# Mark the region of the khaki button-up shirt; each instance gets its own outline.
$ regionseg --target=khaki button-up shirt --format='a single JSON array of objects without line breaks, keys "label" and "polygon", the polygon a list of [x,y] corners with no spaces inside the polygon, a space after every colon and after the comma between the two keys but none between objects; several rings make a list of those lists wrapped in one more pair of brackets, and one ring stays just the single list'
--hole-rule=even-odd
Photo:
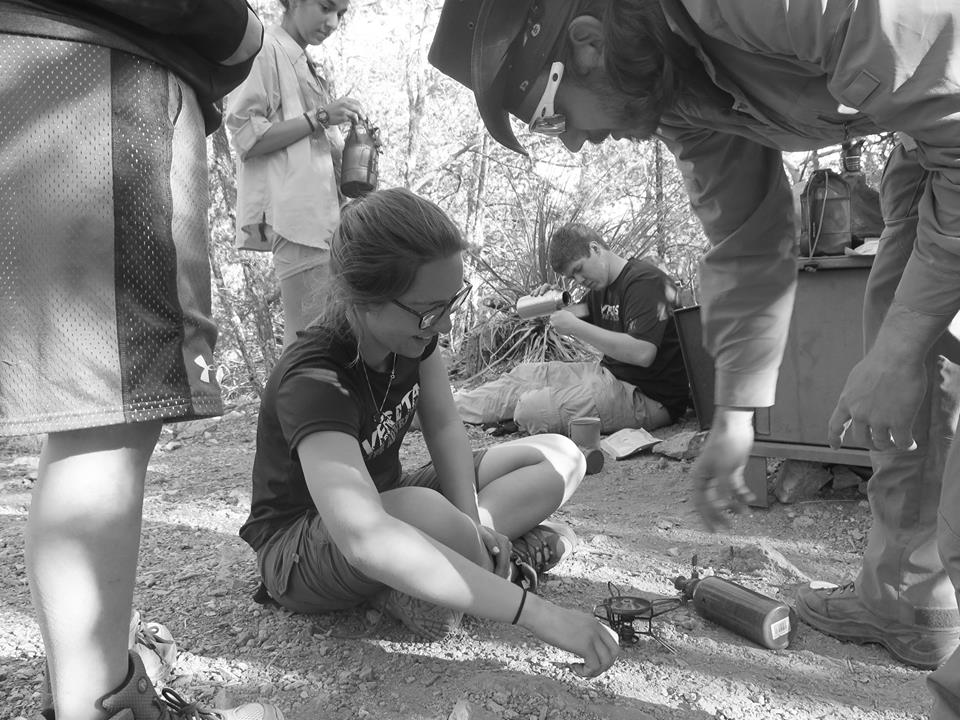
[{"label": "khaki button-up shirt", "polygon": [[338,188],[338,177],[343,145],[340,129],[334,126],[321,133],[315,133],[272,153],[250,158],[245,155],[273,124],[311,114],[331,101],[329,93],[309,68],[305,52],[279,25],[266,29],[262,49],[255,61],[249,77],[226,100],[225,124],[239,159],[237,173],[236,244],[239,248],[269,251],[271,234],[265,231],[267,225],[290,242],[317,248],[329,248],[328,242],[339,221],[340,194]]}]

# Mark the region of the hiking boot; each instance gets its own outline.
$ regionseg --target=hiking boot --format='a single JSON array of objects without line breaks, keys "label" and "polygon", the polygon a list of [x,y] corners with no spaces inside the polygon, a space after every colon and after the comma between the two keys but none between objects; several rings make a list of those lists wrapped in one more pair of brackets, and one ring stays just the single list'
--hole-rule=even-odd
[{"label": "hiking boot", "polygon": [[284,720],[282,712],[273,706],[257,702],[245,704],[230,710],[208,710],[187,702],[175,691],[165,687],[159,696],[147,674],[139,654],[131,650],[130,654],[130,674],[122,687],[97,701],[97,707],[108,713],[109,720]]},{"label": "hiking boot", "polygon": [[801,587],[796,596],[796,610],[801,619],[816,630],[842,641],[859,644],[874,643],[882,645],[900,662],[925,670],[934,670],[950,656],[960,643],[960,628],[943,629],[905,624],[878,616],[865,607],[857,595],[853,582],[844,585],[824,588]]},{"label": "hiking boot", "polygon": [[137,653],[141,658],[148,676],[154,685],[160,684],[168,679],[176,662],[177,652],[177,647],[172,635],[167,627],[159,623],[143,621],[139,612],[134,610],[131,617],[129,641],[129,648]]},{"label": "hiking boot", "polygon": [[571,553],[577,544],[577,538],[572,529],[564,523],[545,521],[512,542],[511,562],[517,567],[512,581],[537,594],[539,587],[540,576],[557,565],[561,559]]},{"label": "hiking boot", "polygon": [[392,588],[388,588],[372,599],[374,607],[396,619],[416,634],[430,641],[443,639],[458,628],[464,613],[420,599]]}]

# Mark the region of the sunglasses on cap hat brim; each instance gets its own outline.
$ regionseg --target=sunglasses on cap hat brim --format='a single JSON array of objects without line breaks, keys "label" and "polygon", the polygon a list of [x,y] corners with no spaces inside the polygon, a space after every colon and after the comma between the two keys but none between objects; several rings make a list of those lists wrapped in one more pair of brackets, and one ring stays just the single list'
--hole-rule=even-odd
[{"label": "sunglasses on cap hat brim", "polygon": [[[576,6],[576,0],[445,0],[428,57],[430,63],[440,71],[473,91],[480,115],[490,135],[504,146],[521,154],[527,154],[515,136],[509,118],[510,112],[519,108],[540,74],[555,62],[557,53]],[[562,76],[562,64],[559,76],[554,83],[549,82],[530,121],[531,131],[554,135],[562,132],[562,118],[553,109],[553,96]],[[555,74],[555,66],[551,72],[551,80]]]}]

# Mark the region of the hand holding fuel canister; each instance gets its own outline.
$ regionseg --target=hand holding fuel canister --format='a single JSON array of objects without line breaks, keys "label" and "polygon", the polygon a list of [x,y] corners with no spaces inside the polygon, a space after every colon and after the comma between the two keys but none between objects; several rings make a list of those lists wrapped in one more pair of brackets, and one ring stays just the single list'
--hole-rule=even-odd
[{"label": "hand holding fuel canister", "polygon": [[579,303],[571,306],[571,295],[568,291],[559,289],[548,284],[543,284],[528,294],[517,299],[516,310],[519,316],[524,319],[547,316],[557,311],[566,309],[578,317],[584,317],[587,313],[586,303]]}]

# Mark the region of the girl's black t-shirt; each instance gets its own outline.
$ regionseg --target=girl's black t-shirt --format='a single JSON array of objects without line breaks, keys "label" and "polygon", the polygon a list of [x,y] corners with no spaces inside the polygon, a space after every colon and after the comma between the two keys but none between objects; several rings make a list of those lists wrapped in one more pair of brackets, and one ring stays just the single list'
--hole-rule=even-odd
[{"label": "girl's black t-shirt", "polygon": [[317,511],[309,493],[296,449],[299,442],[309,434],[321,431],[339,431],[357,439],[366,466],[378,490],[382,492],[395,486],[401,475],[399,448],[415,413],[419,397],[419,363],[434,353],[437,343],[436,337],[418,359],[396,356],[395,379],[390,383],[390,372],[379,372],[363,366],[357,355],[357,340],[347,333],[314,327],[304,332],[282,355],[268,381],[261,399],[253,474],[252,505],[250,514],[239,534],[254,550],[258,550],[275,532],[286,527],[306,513]]}]

